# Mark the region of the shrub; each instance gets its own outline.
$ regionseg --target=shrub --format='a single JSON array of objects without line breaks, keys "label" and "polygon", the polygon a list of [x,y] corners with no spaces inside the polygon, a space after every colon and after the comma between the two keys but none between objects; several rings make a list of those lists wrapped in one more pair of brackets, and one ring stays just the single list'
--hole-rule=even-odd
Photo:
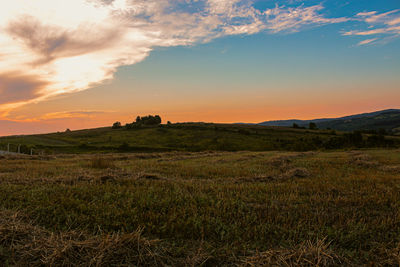
[{"label": "shrub", "polygon": [[112,127],[112,129],[117,129],[122,128],[121,122],[118,121],[114,123]]}]

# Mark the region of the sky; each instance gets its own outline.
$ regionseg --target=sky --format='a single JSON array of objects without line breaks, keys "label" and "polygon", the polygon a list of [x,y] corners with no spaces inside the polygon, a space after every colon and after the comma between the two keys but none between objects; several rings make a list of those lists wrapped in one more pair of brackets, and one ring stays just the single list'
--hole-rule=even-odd
[{"label": "sky", "polygon": [[14,0],[0,2],[0,135],[40,133],[108,126],[117,120],[123,123],[132,122],[138,115],[159,114],[165,121],[178,122],[198,121],[227,123],[238,122],[258,122],[283,119],[305,119],[340,116],[391,108],[400,108],[400,4],[398,0],[354,0],[350,1],[330,0],[283,0],[279,1],[261,0],[56,0]]}]

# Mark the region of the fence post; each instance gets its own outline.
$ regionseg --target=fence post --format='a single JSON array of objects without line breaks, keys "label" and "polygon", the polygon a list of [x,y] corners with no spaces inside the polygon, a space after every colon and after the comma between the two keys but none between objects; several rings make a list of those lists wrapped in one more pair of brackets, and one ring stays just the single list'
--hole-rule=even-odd
[{"label": "fence post", "polygon": [[33,149],[31,148],[30,154],[32,157],[33,153]]},{"label": "fence post", "polygon": [[19,143],[18,148],[18,155],[20,153],[20,149],[21,145]]},{"label": "fence post", "polygon": [[7,151],[10,152],[10,143],[8,143],[7,147]]}]

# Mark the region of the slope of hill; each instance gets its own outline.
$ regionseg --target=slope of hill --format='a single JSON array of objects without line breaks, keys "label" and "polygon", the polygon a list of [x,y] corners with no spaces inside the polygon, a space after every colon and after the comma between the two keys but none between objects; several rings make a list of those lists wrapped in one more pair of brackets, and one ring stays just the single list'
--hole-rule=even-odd
[{"label": "slope of hill", "polygon": [[290,127],[295,123],[301,126],[307,126],[311,122],[316,123],[318,128],[324,129],[328,128],[341,131],[368,130],[375,130],[384,129],[387,131],[392,131],[396,132],[398,127],[400,127],[400,109],[387,109],[389,110],[384,110],[370,113],[366,113],[342,117],[340,118],[328,118],[308,120],[292,120],[270,121],[263,122],[258,125],[271,126],[283,126]]},{"label": "slope of hill", "polygon": [[116,152],[152,152],[175,151],[269,151],[276,150],[299,151],[322,149],[333,149],[349,147],[371,147],[380,146],[389,147],[393,146],[400,147],[400,138],[393,137],[377,138],[368,135],[360,136],[354,136],[328,130],[317,130],[295,129],[284,127],[269,127],[257,125],[248,125],[192,123],[152,126],[145,126],[133,129],[111,129],[111,127],[77,131],[25,136],[13,136],[0,138],[0,150],[7,150],[7,144],[11,144],[11,151],[15,152],[20,144],[20,151],[29,154],[32,147],[37,153],[83,153]]}]

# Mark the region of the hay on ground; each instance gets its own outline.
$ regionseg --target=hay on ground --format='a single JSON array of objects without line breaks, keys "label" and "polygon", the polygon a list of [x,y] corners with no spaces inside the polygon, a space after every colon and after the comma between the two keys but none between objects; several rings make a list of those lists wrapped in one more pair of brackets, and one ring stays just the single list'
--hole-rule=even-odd
[{"label": "hay on ground", "polygon": [[146,266],[164,266],[170,264],[166,251],[159,245],[159,241],[155,240],[148,240],[141,236],[141,230],[132,233],[95,236],[89,236],[82,233],[72,232],[55,234],[33,225],[29,223],[24,222],[24,218],[17,213],[12,213],[8,211],[0,211],[0,249],[0,262],[7,262],[12,266],[119,266],[123,265]]},{"label": "hay on ground", "polygon": [[307,241],[294,248],[289,248],[273,249],[263,252],[256,253],[255,255],[245,258],[243,262],[242,266],[339,266],[343,263],[340,258],[329,247],[330,244],[323,240],[318,240],[314,242]]}]

